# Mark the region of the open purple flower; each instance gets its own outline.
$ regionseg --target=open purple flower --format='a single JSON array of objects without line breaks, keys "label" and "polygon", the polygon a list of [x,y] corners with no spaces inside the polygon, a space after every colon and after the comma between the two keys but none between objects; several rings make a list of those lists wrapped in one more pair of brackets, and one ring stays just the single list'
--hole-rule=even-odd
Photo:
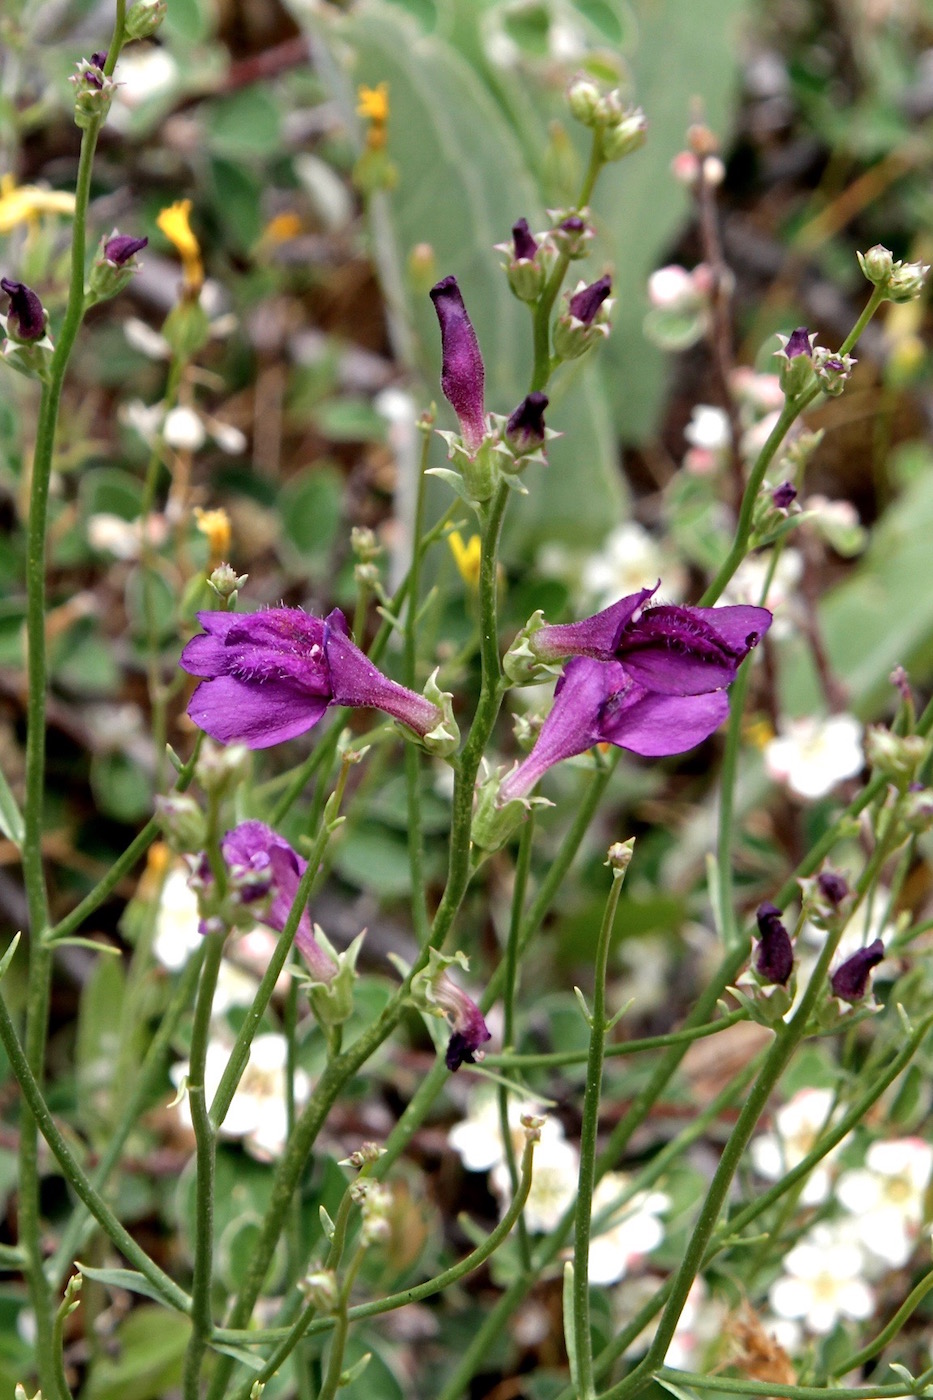
[{"label": "open purple flower", "polygon": [[21,282],[3,277],[0,281],[0,288],[10,299],[8,314],[8,329],[15,338],[24,342],[36,341],[42,338],[46,330],[45,313],[40,298],[31,288]]},{"label": "open purple flower", "polygon": [[[300,881],[308,863],[282,838],[264,823],[251,819],[226,832],[221,843],[223,857],[233,879],[239,885],[242,902],[249,903],[271,895],[270,903],[261,916],[262,922],[279,933],[283,931],[296,897]],[[294,942],[308,964],[315,981],[330,982],[336,975],[339,968],[315,940],[309,913],[306,907],[300,917]]]},{"label": "open purple flower", "polygon": [[456,277],[448,275],[434,286],[430,293],[440,325],[442,341],[442,390],[456,412],[465,444],[472,450],[477,449],[485,434],[486,428],[484,412],[484,366],[476,335],[463,301]]},{"label": "open purple flower", "polygon": [[794,955],[792,943],[786,928],[781,919],[781,911],[769,901],[760,905],[756,914],[759,936],[754,965],[759,977],[767,984],[785,986],[789,979],[793,968]]},{"label": "open purple flower", "polygon": [[179,665],[190,674],[204,678],[191,697],[187,712],[194,722],[213,738],[223,743],[240,742],[254,749],[265,748],[304,733],[319,721],[330,704],[384,710],[423,738],[444,719],[441,710],[433,703],[384,676],[350,640],[344,615],[336,609],[324,620],[311,617],[299,609],[282,607],[246,615],[212,611],[197,614],[205,630],[186,644]]},{"label": "open purple flower", "polygon": [[684,752],[706,739],[728,716],[728,699],[724,691],[692,695],[659,694],[642,686],[627,668],[615,661],[605,662],[580,656],[570,661],[556,687],[554,703],[530,755],[501,783],[499,805],[527,796],[547,769],[600,743],[610,743],[644,757],[661,757]]},{"label": "open purple flower", "polygon": [[833,995],[851,1004],[861,1001],[867,993],[870,973],[884,959],[885,953],[883,942],[876,938],[871,944],[857,951],[844,961],[832,974],[830,980]]},{"label": "open purple flower", "polygon": [[735,679],[738,667],[770,625],[773,617],[767,609],[743,605],[709,608],[669,605],[645,606],[661,584],[626,597],[592,617],[573,623],[541,626],[529,640],[537,659],[549,663],[575,655],[623,662],[631,679],[648,688],[666,695],[697,695],[723,688]]}]

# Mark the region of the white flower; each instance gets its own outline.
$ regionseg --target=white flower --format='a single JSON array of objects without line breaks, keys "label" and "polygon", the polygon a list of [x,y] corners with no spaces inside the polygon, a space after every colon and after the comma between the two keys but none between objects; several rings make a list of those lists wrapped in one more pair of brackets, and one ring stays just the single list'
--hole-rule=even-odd
[{"label": "white flower", "polygon": [[771,779],[784,782],[794,794],[806,799],[817,799],[827,795],[840,781],[857,775],[865,764],[862,746],[863,725],[853,716],[845,713],[822,719],[807,717],[789,721],[781,734],[766,746],[764,754],[765,767]]},{"label": "white flower", "polygon": [[726,587],[718,605],[741,604],[766,605],[775,616],[769,635],[775,638],[787,636],[792,629],[792,613],[796,590],[803,573],[803,557],[797,549],[787,548],[780,554],[765,600],[762,595],[770,568],[772,551],[760,552],[746,557]]},{"label": "white flower", "polygon": [[730,385],[739,402],[748,423],[783,407],[785,398],[778,375],[767,373],[757,373],[750,367],[744,366],[736,369],[731,376]]},{"label": "white flower", "polygon": [[838,1180],[836,1194],[840,1202],[854,1217],[854,1230],[857,1238],[866,1248],[892,1268],[898,1268],[907,1263],[914,1249],[924,1215],[924,1197],[933,1164],[933,1148],[920,1138],[873,1142],[867,1152],[864,1168],[845,1172]]},{"label": "white flower", "polygon": [[[711,1295],[704,1280],[698,1276],[692,1284],[664,1359],[664,1364],[673,1368],[691,1370],[705,1370],[706,1354],[709,1344],[721,1337],[725,1319],[725,1310],[722,1304]],[[625,1279],[614,1292],[621,1323],[625,1323],[635,1316],[648,1301],[656,1295],[663,1282],[658,1276],[642,1275]],[[656,1333],[658,1318],[654,1319],[626,1350],[625,1357],[636,1356],[645,1351]]]},{"label": "white flower", "polygon": [[693,275],[681,265],[668,265],[657,270],[648,277],[647,290],[648,299],[653,307],[665,310],[679,310],[685,307],[692,307],[696,305],[697,295]]},{"label": "white flower", "polygon": [[690,421],[684,430],[684,437],[693,447],[714,452],[723,451],[729,446],[730,436],[729,420],[726,412],[721,408],[705,404],[699,404],[693,409]]},{"label": "white flower", "polygon": [[117,83],[109,119],[117,130],[126,130],[130,124],[132,111],[148,101],[165,95],[174,88],[179,77],[179,69],[175,60],[166,48],[150,44],[139,44],[121,54],[116,76]]},{"label": "white flower", "polygon": [[182,968],[190,955],[203,941],[199,929],[199,914],[197,896],[188,883],[189,870],[184,862],[178,861],[168,872],[163,882],[155,922],[153,953],[160,964],[169,971],[176,971]]},{"label": "white flower", "polygon": [[875,1304],[873,1291],[863,1278],[863,1255],[859,1246],[830,1225],[818,1225],[788,1253],[784,1262],[785,1274],[772,1285],[769,1295],[771,1307],[780,1318],[801,1319],[807,1330],[823,1335],[829,1334],[841,1318],[862,1320],[872,1316]]},{"label": "white flower", "polygon": [[614,1211],[613,1205],[627,1190],[629,1178],[622,1173],[609,1172],[596,1184],[592,1201],[593,1235],[589,1252],[589,1280],[592,1285],[603,1285],[617,1282],[646,1254],[657,1247],[664,1238],[664,1230],[658,1216],[670,1207],[669,1197],[660,1192],[640,1191]]},{"label": "white flower", "polygon": [[206,431],[199,415],[190,407],[180,405],[173,408],[166,414],[161,432],[166,443],[177,450],[196,451],[206,442]]},{"label": "white flower", "polygon": [[[225,1137],[242,1139],[247,1149],[262,1161],[280,1156],[285,1144],[287,1132],[286,1089],[287,1043],[285,1037],[274,1034],[263,1034],[255,1037],[251,1044],[249,1061],[232,1100],[221,1130]],[[212,1039],[208,1045],[205,1066],[206,1101],[210,1104],[219,1085],[232,1048],[225,1039]],[[300,1069],[295,1072],[294,1085],[296,1105],[304,1103],[310,1092],[310,1082],[307,1075]],[[186,1063],[173,1066],[172,1079],[179,1086],[189,1069]],[[179,1115],[187,1126],[192,1121],[186,1095],[178,1106]]]},{"label": "white flower", "polygon": [[138,521],[131,521],[110,512],[102,512],[89,516],[87,523],[87,539],[93,549],[102,553],[108,553],[118,560],[127,561],[138,557],[140,550],[140,530]]},{"label": "white flower", "polygon": [[600,553],[589,557],[583,565],[582,586],[598,607],[604,607],[645,587],[654,587],[661,577],[665,600],[675,601],[681,597],[686,582],[682,566],[669,560],[653,537],[637,523],[628,522],[610,531]]},{"label": "white flower", "polygon": [[[561,1123],[551,1116],[546,1116],[534,1153],[532,1183],[524,1211],[525,1226],[533,1232],[547,1232],[555,1226],[576,1195],[579,1160],[576,1148],[566,1140]],[[474,1097],[469,1116],[450,1130],[449,1141],[468,1171],[490,1171],[490,1186],[505,1209],[512,1198],[512,1186],[501,1135],[497,1096],[484,1091]],[[510,1098],[508,1116],[512,1147],[516,1162],[520,1160],[525,1145],[525,1133],[520,1120],[526,1114],[541,1114],[537,1105]]]},{"label": "white flower", "polygon": [[[760,1135],[753,1139],[750,1148],[751,1159],[756,1171],[768,1180],[777,1181],[802,1161],[816,1144],[817,1139],[830,1124],[834,1095],[829,1089],[806,1089],[798,1092],[774,1114],[774,1132]],[[837,1144],[812,1170],[803,1188],[800,1199],[804,1205],[813,1205],[825,1200],[829,1193],[831,1178],[828,1162],[840,1151]]]}]

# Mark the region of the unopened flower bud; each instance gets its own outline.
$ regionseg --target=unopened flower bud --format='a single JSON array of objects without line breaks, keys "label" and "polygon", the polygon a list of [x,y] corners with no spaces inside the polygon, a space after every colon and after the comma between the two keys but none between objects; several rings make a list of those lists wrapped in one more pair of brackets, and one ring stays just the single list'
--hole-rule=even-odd
[{"label": "unopened flower bud", "polygon": [[843,875],[829,868],[825,868],[817,877],[816,883],[821,894],[834,908],[838,908],[849,893],[849,886]]},{"label": "unopened flower bud", "polygon": [[773,904],[766,902],[759,906],[756,915],[759,934],[759,940],[754,963],[755,970],[765,984],[786,986],[792,972],[794,959],[793,946],[787,930],[781,919],[781,911]]},{"label": "unopened flower bud", "polygon": [[484,365],[476,336],[455,277],[449,275],[434,285],[430,293],[440,325],[442,341],[442,390],[457,414],[465,444],[472,451],[476,451],[486,432],[484,409]]},{"label": "unopened flower bud", "polygon": [[886,289],[887,299],[895,303],[905,303],[915,300],[922,292],[930,267],[920,262],[901,262],[896,265],[887,283]]},{"label": "unopened flower bud", "polygon": [[349,1157],[340,1161],[339,1165],[346,1165],[351,1166],[359,1170],[365,1165],[377,1162],[386,1152],[385,1148],[374,1142],[367,1142],[362,1144],[360,1148],[352,1152]]},{"label": "unopened flower bud", "polygon": [[213,569],[207,578],[208,584],[216,595],[225,600],[235,599],[239,590],[243,588],[248,579],[249,574],[237,575],[230,563],[222,563]]},{"label": "unopened flower bud", "polygon": [[771,498],[775,507],[782,511],[787,511],[797,497],[797,488],[789,481],[785,481],[771,492]]},{"label": "unopened flower bud", "polygon": [[614,878],[625,876],[634,854],[635,838],[630,838],[623,842],[615,842],[608,848],[606,864],[611,870]]},{"label": "unopened flower bud", "polygon": [[619,160],[639,149],[645,142],[648,124],[644,113],[640,107],[631,109],[603,131],[601,145],[601,151],[606,162]]},{"label": "unopened flower bud", "polygon": [[7,317],[7,333],[12,340],[25,344],[40,340],[46,333],[47,316],[38,295],[24,283],[3,277],[0,281],[0,289],[11,299]]},{"label": "unopened flower bud", "polygon": [[332,1270],[320,1269],[311,1272],[301,1279],[298,1286],[301,1292],[308,1302],[314,1305],[318,1312],[325,1316],[331,1314],[337,1306],[339,1291],[336,1275]]},{"label": "unopened flower bud", "polygon": [[148,245],[147,237],[136,238],[130,235],[121,235],[115,229],[113,234],[102,242],[99,254],[92,267],[89,278],[87,294],[89,305],[109,298],[120,292],[138,269],[134,256]]},{"label": "unopened flower bud", "polygon": [[166,0],[138,0],[127,13],[123,32],[127,41],[137,41],[152,37],[160,27],[167,12]]},{"label": "unopened flower bud", "polygon": [[249,749],[243,744],[238,743],[222,746],[207,740],[203,743],[195,770],[195,777],[205,792],[219,797],[247,776],[251,760]]},{"label": "unopened flower bud", "polygon": [[377,1182],[369,1181],[356,1181],[350,1188],[350,1192],[360,1208],[362,1219],[360,1234],[360,1242],[362,1246],[387,1242],[391,1236],[391,1219],[392,1197],[390,1189]]},{"label": "unopened flower bud", "polygon": [[870,726],[865,739],[866,756],[872,768],[900,786],[905,786],[915,779],[927,753],[927,741],[919,735],[897,735],[882,725]]},{"label": "unopened flower bud", "polygon": [[568,360],[580,356],[598,339],[609,334],[609,315],[613,303],[610,297],[611,277],[605,276],[587,286],[582,284],[569,298],[567,312],[558,319],[554,329],[553,339],[555,354],[562,359]]},{"label": "unopened flower bud", "polygon": [[169,845],[173,850],[181,854],[197,853],[203,850],[207,840],[207,828],[205,816],[193,798],[183,794],[173,794],[166,796],[157,796],[155,800],[157,815]]},{"label": "unopened flower bud", "polygon": [[351,550],[356,558],[363,563],[371,562],[380,556],[383,552],[383,548],[373,530],[364,526],[353,526],[350,535]]},{"label": "unopened flower bud", "polygon": [[861,1001],[866,995],[871,972],[885,957],[884,945],[880,939],[876,939],[873,943],[850,956],[835,970],[830,979],[833,995],[851,1004]]},{"label": "unopened flower bud", "polygon": [[809,389],[814,381],[813,348],[815,337],[804,327],[799,327],[788,337],[778,336],[782,343],[775,355],[783,360],[780,369],[780,382],[782,390],[788,398],[795,398]]},{"label": "unopened flower bud", "polygon": [[588,222],[588,209],[569,212],[550,210],[548,212],[554,223],[549,236],[552,243],[559,251],[571,260],[579,260],[587,255],[589,244],[593,237],[593,230]]},{"label": "unopened flower bud", "polygon": [[544,255],[546,250],[531,234],[526,218],[521,218],[512,227],[512,244],[497,244],[496,248],[506,254],[508,260],[503,266],[513,293],[518,299],[528,303],[536,302],[543,289],[546,275]]},{"label": "unopened flower bud", "polygon": [[93,54],[90,60],[80,59],[70,80],[75,89],[74,121],[79,128],[86,129],[103,121],[108,113],[116,86],[113,78],[104,75],[103,69],[107,56],[105,52]]},{"label": "unopened flower bud", "polygon": [[540,392],[533,392],[524,398],[508,419],[504,436],[506,443],[518,457],[536,451],[544,445],[546,438],[546,431],[544,421],[544,413],[549,401],[546,395]]},{"label": "unopened flower bud", "polygon": [[585,74],[578,74],[571,82],[567,90],[568,105],[574,118],[586,126],[592,128],[598,124],[602,94],[598,85]]},{"label": "unopened flower bud", "polygon": [[813,367],[822,392],[830,396],[838,396],[843,392],[857,361],[849,355],[841,355],[818,346],[813,351]]},{"label": "unopened flower bud", "polygon": [[867,280],[876,286],[885,283],[892,273],[894,266],[894,260],[892,252],[881,244],[876,244],[865,253],[857,253],[857,258],[861,268]]}]

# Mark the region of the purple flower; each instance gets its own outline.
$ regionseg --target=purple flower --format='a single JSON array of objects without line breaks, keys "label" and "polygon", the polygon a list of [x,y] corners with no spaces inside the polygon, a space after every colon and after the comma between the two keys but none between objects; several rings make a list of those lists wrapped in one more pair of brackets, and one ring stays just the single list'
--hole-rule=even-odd
[{"label": "purple flower", "polygon": [[486,429],[484,410],[484,366],[476,335],[466,309],[455,276],[449,276],[436,283],[430,293],[440,325],[442,341],[442,368],[441,383],[444,394],[456,412],[464,440],[468,448],[475,450],[483,439]]},{"label": "purple flower", "polygon": [[568,307],[570,315],[587,327],[592,324],[600,307],[611,292],[611,278],[607,275],[577,292],[570,298]]},{"label": "purple flower", "polygon": [[529,640],[535,654],[541,661],[552,662],[573,655],[623,662],[629,675],[642,686],[669,695],[693,695],[718,690],[733,682],[740,664],[770,625],[773,617],[767,609],[743,605],[709,608],[670,605],[644,606],[661,585],[630,595],[592,617],[573,623],[542,626]]},{"label": "purple flower", "polygon": [[[284,929],[296,897],[300,881],[308,863],[298,855],[288,843],[263,822],[249,820],[228,831],[221,841],[222,855],[234,881],[239,885],[241,902],[249,903],[271,894],[271,902],[260,918],[262,922],[280,934]],[[305,959],[316,981],[329,982],[334,978],[339,968],[315,940],[309,913],[306,907],[302,912],[295,937],[295,944]]]},{"label": "purple flower", "polygon": [[817,885],[821,893],[828,902],[837,908],[849,893],[849,888],[844,876],[828,868],[823,870],[817,878]]},{"label": "purple flower", "polygon": [[831,976],[830,981],[833,995],[851,1004],[862,1000],[867,993],[869,976],[873,968],[883,961],[885,955],[884,946],[880,939],[876,939],[873,943],[853,954],[840,965]]},{"label": "purple flower", "polygon": [[536,391],[526,396],[508,419],[505,431],[505,440],[515,453],[523,454],[537,450],[545,441],[544,411],[548,405],[549,400],[545,394]]},{"label": "purple flower", "polygon": [[0,281],[0,288],[10,299],[8,318],[11,330],[15,337],[22,341],[34,341],[42,338],[46,330],[45,314],[40,298],[34,291],[21,282],[3,277]]},{"label": "purple flower", "polygon": [[179,665],[190,674],[204,678],[191,697],[187,712],[194,722],[213,738],[225,743],[240,742],[253,749],[264,748],[304,733],[319,721],[330,704],[382,709],[423,737],[443,720],[441,710],[431,702],[384,676],[350,640],[344,615],[336,609],[323,621],[296,609],[282,607],[246,615],[212,611],[197,614],[205,631],[190,640],[182,652]]},{"label": "purple flower", "polygon": [[448,1069],[455,1072],[463,1063],[475,1063],[477,1056],[484,1058],[479,1048],[491,1039],[491,1034],[477,1004],[446,975],[442,974],[435,983],[434,994],[437,1004],[444,1009],[452,1029],[445,1056],[445,1062]]},{"label": "purple flower", "polygon": [[773,985],[786,985],[793,967],[794,955],[790,937],[780,917],[781,912],[773,903],[765,902],[758,907],[756,917],[759,933],[759,941],[755,959],[755,969],[764,982]]},{"label": "purple flower", "polygon": [[806,327],[798,327],[791,334],[784,347],[784,354],[789,361],[799,355],[804,355],[808,358],[812,358],[812,349],[810,341],[810,334]]},{"label": "purple flower", "polygon": [[798,493],[796,487],[789,481],[785,481],[772,491],[772,501],[775,507],[781,510],[787,510],[796,498]]},{"label": "purple flower", "polygon": [[644,757],[661,757],[684,752],[706,739],[728,716],[728,699],[724,691],[688,696],[662,694],[646,689],[622,664],[578,657],[570,661],[556,687],[554,703],[530,755],[501,783],[499,805],[527,796],[547,769],[600,743],[611,743]]},{"label": "purple flower", "polygon": [[514,254],[516,260],[533,260],[538,250],[538,244],[530,231],[527,219],[521,218],[512,227]]},{"label": "purple flower", "polygon": [[104,248],[104,256],[107,261],[118,267],[122,267],[148,244],[148,237],[135,238],[130,235],[122,235],[115,232],[106,242]]}]

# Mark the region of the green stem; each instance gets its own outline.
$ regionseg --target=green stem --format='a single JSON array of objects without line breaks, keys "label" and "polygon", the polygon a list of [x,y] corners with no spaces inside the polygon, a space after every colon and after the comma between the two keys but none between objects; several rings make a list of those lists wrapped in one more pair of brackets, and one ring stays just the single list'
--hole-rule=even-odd
[{"label": "green stem", "polygon": [[626,870],[613,865],[611,886],[598,939],[595,957],[593,1007],[590,1019],[590,1036],[581,1131],[579,1175],[574,1224],[573,1323],[577,1374],[576,1381],[579,1400],[592,1400],[595,1395],[591,1331],[588,1271],[593,1195],[596,1174],[597,1140],[606,1030],[606,981],[610,940]]},{"label": "green stem", "polygon": [[897,1336],[906,1322],[933,1287],[933,1270],[931,1270],[914,1287],[904,1302],[877,1336],[859,1350],[833,1366],[831,1373],[833,1377],[847,1374],[860,1368],[884,1349],[891,1340]]},{"label": "green stem", "polygon": [[699,1374],[663,1367],[658,1372],[659,1378],[668,1380],[680,1386],[688,1386],[703,1390],[757,1396],[780,1397],[780,1400],[886,1400],[890,1397],[905,1397],[905,1383],[880,1387],[826,1388],[777,1384],[771,1381],[757,1381]]},{"label": "green stem", "polygon": [[726,949],[732,948],[739,937],[736,921],[733,876],[733,834],[734,804],[742,724],[751,675],[751,667],[746,659],[731,690],[729,719],[719,784],[719,805],[717,843],[717,894],[723,944]]},{"label": "green stem", "polygon": [[212,1005],[223,954],[227,930],[223,928],[206,936],[206,945],[194,1014],[187,1091],[196,1147],[195,1223],[191,1316],[192,1327],[185,1358],[183,1384],[184,1400],[198,1400],[200,1371],[212,1325],[211,1296],[214,1240],[214,1181],[216,1154],[216,1136],[206,1105],[205,1071],[210,1032]]},{"label": "green stem", "polygon": [[341,1287],[334,1317],[334,1327],[329,1350],[327,1367],[322,1385],[318,1395],[318,1400],[333,1400],[340,1388],[345,1350],[349,1332],[349,1299],[354,1281],[365,1257],[365,1247],[360,1245],[350,1263]]},{"label": "green stem", "polygon": [[[717,1034],[735,1024],[748,1019],[746,1010],[738,1010],[719,1017],[713,1024],[666,1034],[607,1045],[604,1049],[604,1058],[610,1059],[693,1042]],[[557,1068],[588,1062],[589,1050],[532,1053],[488,1053],[483,1062],[484,1068],[520,1069]]]},{"label": "green stem", "polygon": [[[534,810],[532,809],[522,827],[512,895],[510,923],[505,955],[506,983],[503,999],[503,1045],[507,1051],[515,1045],[515,1003],[517,988],[518,958],[518,944],[534,834]],[[497,1092],[500,1132],[513,1195],[517,1189],[518,1170],[509,1122],[509,1089],[501,1084]],[[523,1270],[530,1266],[531,1252],[527,1229],[524,1219],[520,1218],[518,1224],[518,1240]]]}]

